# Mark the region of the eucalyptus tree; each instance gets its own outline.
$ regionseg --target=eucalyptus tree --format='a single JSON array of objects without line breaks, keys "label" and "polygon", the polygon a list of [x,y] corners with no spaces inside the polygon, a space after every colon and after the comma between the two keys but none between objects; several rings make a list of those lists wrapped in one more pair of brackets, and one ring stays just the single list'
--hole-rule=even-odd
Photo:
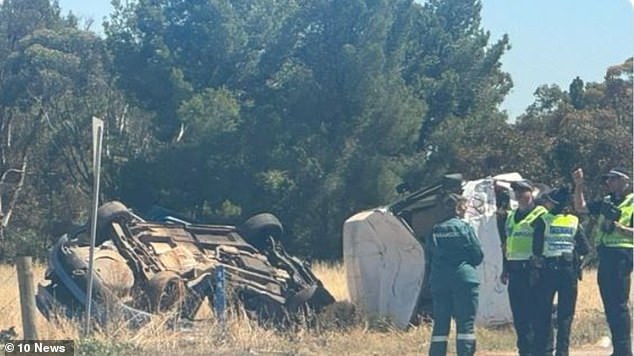
[{"label": "eucalyptus tree", "polygon": [[[124,160],[145,142],[131,137],[143,134],[142,120],[128,120],[135,110],[128,106],[115,88],[108,72],[109,63],[102,39],[92,32],[78,29],[77,20],[72,16],[62,17],[58,5],[45,0],[6,0],[0,6],[0,94],[0,168],[2,180],[2,233],[9,227],[9,217],[13,217],[11,224],[16,247],[21,244],[18,240],[25,239],[33,247],[30,236],[39,239],[37,246],[46,247],[46,236],[52,234],[55,222],[86,219],[92,172],[90,168],[91,159],[90,126],[92,116],[102,117],[108,122],[106,139],[107,154],[103,164],[111,166],[115,160]],[[108,189],[112,182],[106,179],[104,186]]]},{"label": "eucalyptus tree", "polygon": [[[541,85],[535,92],[535,100],[513,126],[514,134],[507,137],[515,137],[516,150],[521,152],[523,163],[516,165],[515,169],[521,171],[535,179],[552,184],[572,184],[571,171],[582,166],[587,173],[589,195],[600,195],[603,185],[601,174],[613,166],[620,165],[631,170],[632,160],[632,64],[630,57],[623,64],[607,67],[605,80],[601,82],[584,82],[579,76],[572,80],[567,92],[555,85]],[[506,138],[502,137],[496,141],[505,142]]]},{"label": "eucalyptus tree", "polygon": [[[5,232],[14,214],[26,185],[28,173],[32,168],[35,159],[33,147],[39,137],[40,128],[43,124],[46,115],[40,107],[47,100],[38,95],[37,91],[44,86],[51,87],[52,82],[40,81],[29,82],[28,74],[20,68],[24,64],[20,62],[19,53],[23,51],[23,40],[36,31],[49,27],[59,28],[63,25],[59,18],[59,9],[43,0],[23,1],[6,0],[0,4],[0,152],[0,214],[2,218],[0,226],[3,253],[5,246]],[[40,52],[41,48],[31,48],[31,55]]]},{"label": "eucalyptus tree", "polygon": [[632,156],[634,139],[632,135],[634,118],[632,108],[633,99],[632,90],[634,86],[632,71],[632,57],[622,63],[607,68],[604,81],[586,83],[583,92],[583,105],[579,108],[575,107],[573,92],[568,93],[569,97],[560,103],[556,115],[548,116],[548,125],[545,129],[545,135],[553,138],[553,147],[549,163],[560,176],[560,180],[570,182],[570,172],[577,167],[583,167],[587,175],[589,195],[597,197],[604,193],[602,174],[614,166],[622,166],[631,171],[633,158]]}]

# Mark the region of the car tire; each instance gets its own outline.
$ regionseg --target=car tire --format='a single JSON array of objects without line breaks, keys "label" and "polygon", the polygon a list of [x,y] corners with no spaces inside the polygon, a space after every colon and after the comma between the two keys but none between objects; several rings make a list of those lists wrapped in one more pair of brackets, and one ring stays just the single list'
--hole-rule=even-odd
[{"label": "car tire", "polygon": [[94,270],[101,280],[104,286],[110,290],[113,294],[119,298],[125,298],[129,296],[135,281],[132,269],[127,265],[126,261],[117,251],[109,249],[98,249],[95,251],[94,262]]},{"label": "car tire", "polygon": [[251,217],[241,226],[240,230],[248,242],[255,243],[261,242],[270,236],[279,241],[283,233],[283,227],[280,221],[275,215],[268,213],[262,213]]},{"label": "car tire", "polygon": [[122,203],[118,201],[111,201],[100,206],[97,212],[97,236],[95,242],[98,246],[109,239],[110,225],[113,221],[126,221],[131,219],[132,215],[129,209]]},{"label": "car tire", "polygon": [[161,271],[156,274],[148,281],[146,291],[148,299],[150,312],[158,314],[165,314],[176,310],[180,308],[185,298],[185,286],[181,277],[173,271]]}]

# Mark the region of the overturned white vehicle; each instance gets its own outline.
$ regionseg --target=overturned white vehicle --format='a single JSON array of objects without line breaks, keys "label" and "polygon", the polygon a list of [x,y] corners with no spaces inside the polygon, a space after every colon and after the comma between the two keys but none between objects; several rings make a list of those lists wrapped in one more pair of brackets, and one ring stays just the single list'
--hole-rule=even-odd
[{"label": "overturned white vehicle", "polygon": [[499,277],[502,271],[502,252],[497,226],[496,212],[500,203],[515,204],[509,182],[523,180],[519,174],[511,173],[477,180],[464,182],[460,174],[445,175],[440,182],[422,188],[387,206],[360,212],[345,221],[343,231],[343,255],[349,292],[353,303],[366,310],[369,314],[390,318],[398,327],[406,328],[431,312],[431,294],[427,280],[424,241],[434,225],[448,218],[439,204],[448,193],[460,193],[469,200],[469,208],[466,217],[474,227],[484,251],[484,261],[478,268],[481,279],[479,308],[476,322],[481,325],[492,325],[508,323],[512,318],[505,285],[501,284]]}]

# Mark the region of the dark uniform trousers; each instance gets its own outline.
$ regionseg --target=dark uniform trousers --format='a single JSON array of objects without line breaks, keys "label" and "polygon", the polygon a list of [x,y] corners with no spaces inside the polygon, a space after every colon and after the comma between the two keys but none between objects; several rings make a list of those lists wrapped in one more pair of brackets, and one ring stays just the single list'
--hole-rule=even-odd
[{"label": "dark uniform trousers", "polygon": [[569,354],[569,338],[576,305],[578,286],[577,273],[574,266],[573,261],[566,261],[560,258],[547,258],[544,266],[541,270],[539,281],[535,287],[536,300],[535,327],[535,355],[553,355],[552,311],[555,293],[558,295],[557,313],[556,356],[565,356]]},{"label": "dark uniform trousers", "polygon": [[631,337],[631,316],[628,304],[629,295],[630,291],[632,266],[632,249],[622,248],[609,248],[601,247],[599,251],[598,283],[607,319],[612,336],[613,352],[614,356],[632,356]]},{"label": "dark uniform trousers", "polygon": [[530,272],[527,261],[510,261],[508,271],[509,273],[508,290],[510,305],[513,317],[513,322],[517,337],[517,346],[520,356],[526,356],[533,355],[534,339],[534,302],[535,304],[534,291],[530,284]]},{"label": "dark uniform trousers", "polygon": [[476,343],[474,329],[475,317],[478,306],[479,283],[456,282],[439,286],[432,286],[432,292],[434,316],[434,324],[429,356],[443,356],[447,354],[447,335],[449,334],[452,315],[456,318],[456,350],[458,356],[473,356],[476,350]]}]

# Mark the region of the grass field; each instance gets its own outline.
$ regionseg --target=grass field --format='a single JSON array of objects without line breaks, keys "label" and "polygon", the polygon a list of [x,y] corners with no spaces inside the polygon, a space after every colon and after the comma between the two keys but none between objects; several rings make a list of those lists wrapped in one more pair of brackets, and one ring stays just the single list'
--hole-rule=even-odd
[{"label": "grass field", "polygon": [[[264,355],[331,355],[335,354],[354,355],[411,355],[427,353],[431,329],[430,325],[414,327],[407,331],[397,330],[386,323],[382,323],[359,316],[359,321],[345,330],[301,327],[290,331],[279,331],[257,325],[238,314],[230,318],[224,328],[211,320],[202,322],[193,329],[169,330],[161,319],[140,330],[130,330],[121,323],[113,323],[89,339],[81,339],[78,325],[74,322],[66,320],[51,324],[38,314],[37,326],[40,339],[76,339],[81,354],[94,355],[160,354],[203,355],[213,354]],[[598,290],[596,284],[596,272],[588,271],[579,286],[579,296],[571,340],[572,347],[589,355],[596,354],[598,341],[608,334]],[[18,335],[22,335],[17,279],[14,266],[0,266],[0,330],[14,325]],[[515,338],[511,325],[490,329],[481,327],[477,329],[478,355],[513,355]],[[317,264],[312,268],[338,300],[349,299],[342,265]],[[35,282],[42,281],[45,267],[36,266],[34,270]],[[608,354],[610,349],[599,349],[599,354]],[[450,351],[455,346],[450,342]]]}]

